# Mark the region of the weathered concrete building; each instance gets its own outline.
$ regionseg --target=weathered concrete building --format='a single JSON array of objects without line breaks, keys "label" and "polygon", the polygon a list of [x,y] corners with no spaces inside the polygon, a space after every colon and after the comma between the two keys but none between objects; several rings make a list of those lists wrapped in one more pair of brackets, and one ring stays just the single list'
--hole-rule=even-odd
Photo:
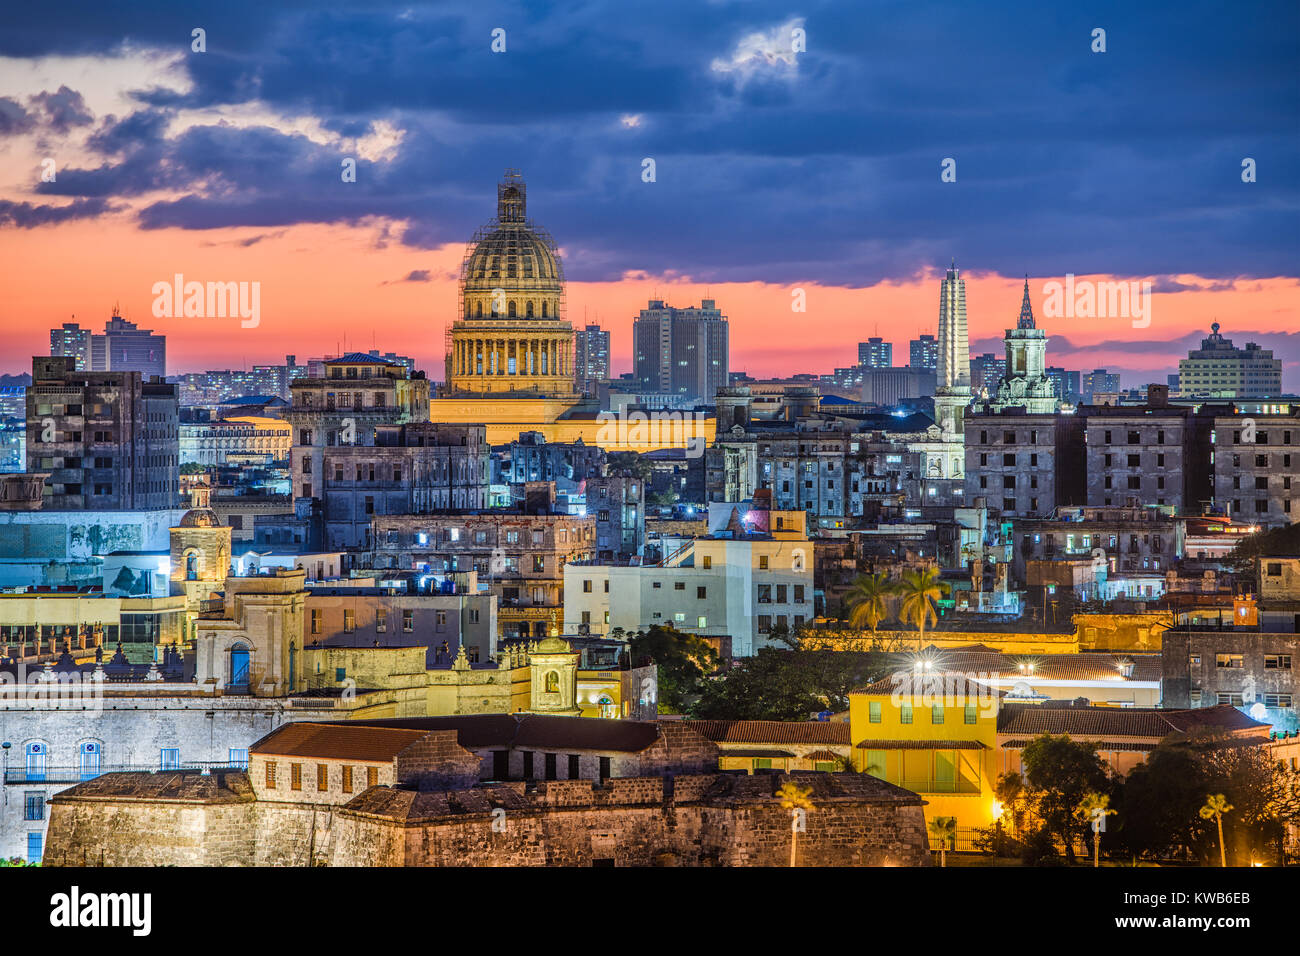
[{"label": "weathered concrete building", "polygon": [[1300,470],[1300,415],[1293,414],[1268,416],[1242,414],[1215,417],[1214,422],[1214,498],[1217,505],[1226,509],[1234,519],[1267,527],[1283,525],[1300,520]]},{"label": "weathered concrete building", "polygon": [[1050,414],[1027,414],[1018,408],[996,412],[968,414],[965,429],[965,489],[967,501],[985,498],[990,508],[1001,512],[1004,517],[1030,517],[1051,515],[1057,506],[1084,503],[1085,454],[1082,419]]},{"label": "weathered concrete building", "polygon": [[[251,747],[249,772],[109,774],[67,790],[54,799],[47,860],[68,865],[344,865],[483,866],[789,865],[792,820],[776,791],[788,776],[719,774],[717,747],[679,722],[594,721],[552,717],[480,717],[281,729]],[[798,841],[799,865],[926,865],[930,858],[919,796],[866,775],[814,773],[792,777],[811,790],[812,805]]]},{"label": "weathered concrete building", "polygon": [[1272,724],[1275,729],[1293,731],[1300,728],[1296,708],[1297,685],[1294,665],[1300,658],[1300,635],[1293,633],[1264,632],[1257,627],[1238,627],[1208,624],[1165,630],[1162,641],[1164,705],[1172,707],[1205,707],[1226,704],[1242,709],[1258,720]]}]

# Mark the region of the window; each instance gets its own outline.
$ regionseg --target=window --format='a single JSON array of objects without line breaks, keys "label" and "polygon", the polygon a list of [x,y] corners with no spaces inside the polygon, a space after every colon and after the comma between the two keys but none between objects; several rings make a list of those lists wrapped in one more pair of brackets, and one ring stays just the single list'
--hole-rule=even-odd
[{"label": "window", "polygon": [[1243,698],[1241,694],[1221,693],[1217,693],[1217,703],[1220,705],[1243,706]]},{"label": "window", "polygon": [[754,771],[771,769],[772,765],[772,762],[770,758],[754,758],[752,764],[752,768]]},{"label": "window", "polygon": [[1244,667],[1244,659],[1242,654],[1221,653],[1216,655],[1216,668],[1228,668],[1239,669]]},{"label": "window", "polygon": [[711,556],[705,555],[703,558],[703,564],[702,562],[703,569],[711,569],[712,566],[711,561]]},{"label": "window", "polygon": [[381,633],[386,632],[386,625],[388,612],[386,608],[379,607],[376,612],[376,632]]},{"label": "window", "polygon": [[1292,665],[1292,660],[1291,655],[1283,655],[1274,654],[1270,655],[1264,655],[1264,669],[1291,669]]},{"label": "window", "polygon": [[765,570],[769,568],[769,559],[767,555],[759,555],[759,569]]},{"label": "window", "polygon": [[378,786],[378,767],[367,767],[367,787],[373,787]]},{"label": "window", "polygon": [[316,764],[316,786],[318,791],[324,791],[328,790],[328,765],[324,764]]},{"label": "window", "polygon": [[414,631],[413,610],[411,609],[404,609],[403,611],[402,628],[404,633],[410,633]]},{"label": "window", "polygon": [[933,705],[931,708],[931,722],[935,725],[940,725],[944,723],[944,709],[942,705]]},{"label": "window", "polygon": [[44,819],[44,814],[45,796],[43,792],[29,792],[25,794],[24,807],[24,821],[39,821]]},{"label": "window", "polygon": [[342,767],[342,792],[347,793],[352,793],[352,768],[349,764]]},{"label": "window", "polygon": [[267,789],[277,789],[276,775],[277,765],[275,761],[267,761],[265,767],[265,785]]},{"label": "window", "polygon": [[1264,694],[1264,703],[1266,707],[1281,708],[1290,708],[1292,705],[1292,695],[1288,694]]},{"label": "window", "polygon": [[805,599],[805,585],[793,585],[793,599],[795,603],[802,603]]},{"label": "window", "polygon": [[869,704],[869,723],[882,723],[882,704],[878,701],[871,701]]},{"label": "window", "polygon": [[707,588],[704,586],[697,586],[696,590],[697,594],[697,599],[705,599],[707,595]]},{"label": "window", "polygon": [[913,723],[913,709],[911,704],[900,704],[900,724],[909,724],[909,725]]},{"label": "window", "polygon": [[323,616],[323,611],[318,609],[312,609],[311,614],[310,630],[312,634],[320,634],[322,630]]},{"label": "window", "polygon": [[674,582],[674,590],[681,591],[685,591],[685,582],[677,581],[679,582]]},{"label": "window", "polygon": [[40,832],[29,832],[27,842],[27,858],[28,862],[40,862],[43,854],[43,834]]},{"label": "window", "polygon": [[298,763],[291,763],[291,777],[290,786],[293,791],[302,791],[302,765]]},{"label": "window", "polygon": [[757,585],[757,603],[771,603],[771,585]]},{"label": "window", "polygon": [[356,627],[355,622],[355,611],[350,609],[345,609],[343,613],[343,629],[345,633],[350,633],[355,632]]},{"label": "window", "polygon": [[160,769],[165,771],[168,770],[180,770],[180,752],[178,748],[163,748],[161,752]]},{"label": "window", "polygon": [[583,581],[583,593],[592,593],[592,581],[588,579]]},{"label": "window", "polygon": [[977,712],[976,705],[972,704],[967,704],[964,709],[964,723],[968,725],[973,725],[977,723]]}]

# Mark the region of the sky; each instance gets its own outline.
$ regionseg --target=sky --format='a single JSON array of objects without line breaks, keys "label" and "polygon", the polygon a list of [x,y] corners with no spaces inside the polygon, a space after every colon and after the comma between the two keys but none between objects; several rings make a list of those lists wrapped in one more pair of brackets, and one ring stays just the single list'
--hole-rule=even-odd
[{"label": "sky", "polygon": [[[437,378],[466,241],[495,213],[495,186],[506,168],[520,169],[528,185],[528,214],[558,241],[568,281],[567,318],[611,329],[615,373],[631,370],[631,322],[650,297],[683,307],[713,297],[731,323],[731,369],[766,376],[854,365],[857,342],[877,334],[895,343],[895,364],[906,363],[908,339],[937,330],[939,278],[953,260],[966,277],[972,355],[996,350],[1018,315],[1025,276],[1053,366],[1121,370],[1126,387],[1163,379],[1217,321],[1237,346],[1254,340],[1284,360],[1284,388],[1300,392],[1300,85],[1295,83],[1300,6],[1293,3],[972,3],[716,0],[324,4],[230,0],[213,5],[141,1],[117,10],[101,2],[12,8],[0,42],[0,373],[30,371],[30,356],[48,352],[48,329],[73,319],[99,332],[116,305],[125,317],[167,335],[169,373],[244,366],[372,348],[412,355]],[[261,303],[256,326],[223,316],[155,316],[155,285],[184,280],[258,283]],[[1051,283],[1150,282],[1149,308],[1141,314],[1047,314]]]}]

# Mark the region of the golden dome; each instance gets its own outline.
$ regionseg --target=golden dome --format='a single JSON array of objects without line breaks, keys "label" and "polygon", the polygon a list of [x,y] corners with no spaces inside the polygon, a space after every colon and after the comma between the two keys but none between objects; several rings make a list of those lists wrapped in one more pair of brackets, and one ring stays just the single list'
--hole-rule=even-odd
[{"label": "golden dome", "polygon": [[498,188],[498,215],[475,234],[462,263],[460,281],[461,304],[460,315],[464,318],[518,318],[559,319],[563,308],[564,279],[562,265],[555,242],[548,233],[526,218],[526,186],[518,171],[508,170]]}]

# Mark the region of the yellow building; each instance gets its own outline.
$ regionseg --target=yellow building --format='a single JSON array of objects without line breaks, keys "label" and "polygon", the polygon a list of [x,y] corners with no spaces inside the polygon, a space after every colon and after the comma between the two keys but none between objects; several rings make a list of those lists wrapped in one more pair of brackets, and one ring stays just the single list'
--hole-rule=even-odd
[{"label": "yellow building", "polygon": [[956,674],[920,670],[897,673],[850,694],[850,730],[855,768],[922,795],[926,802],[925,819],[955,818],[958,829],[989,827],[1000,813],[992,790],[997,778],[997,733],[999,694]]},{"label": "yellow building", "polygon": [[576,390],[573,326],[564,318],[565,281],[559,249],[548,233],[527,218],[525,183],[518,172],[508,169],[497,191],[497,216],[475,234],[462,262],[457,313],[447,333],[444,385],[430,403],[430,420],[455,424],[484,423],[490,444],[506,444],[525,431],[540,431],[548,442],[583,442],[614,451],[648,451],[664,448],[700,446],[713,439],[714,418],[685,413],[656,412],[640,423],[601,413],[596,403],[583,400]]}]

